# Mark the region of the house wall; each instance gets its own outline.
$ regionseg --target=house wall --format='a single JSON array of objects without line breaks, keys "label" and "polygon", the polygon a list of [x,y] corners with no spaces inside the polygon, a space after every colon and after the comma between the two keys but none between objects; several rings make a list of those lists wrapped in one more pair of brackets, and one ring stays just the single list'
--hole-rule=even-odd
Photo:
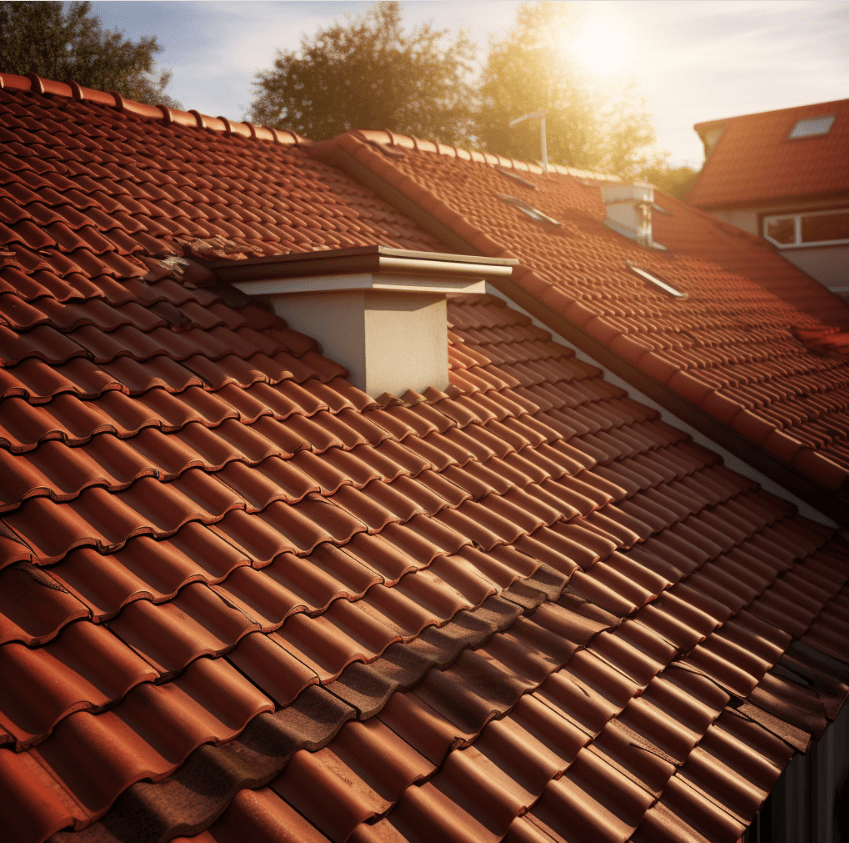
[{"label": "house wall", "polygon": [[756,210],[744,209],[714,209],[710,212],[720,219],[759,237],[760,233],[758,227],[758,213]]},{"label": "house wall", "polygon": [[[783,257],[835,293],[843,297],[849,297],[849,245],[836,246],[791,248],[778,250]],[[840,206],[849,206],[849,194],[841,196],[831,197],[826,201],[800,201],[755,205],[739,208],[710,209],[713,215],[750,233],[761,236],[761,216],[768,214],[794,213],[800,211],[825,209]]]},{"label": "house wall", "polygon": [[844,298],[849,297],[849,246],[833,246],[822,248],[810,248],[791,250],[781,250],[781,255],[836,294]]},{"label": "house wall", "polygon": [[744,837],[745,843],[845,843],[849,838],[849,706],[845,705],[817,743],[804,755],[796,755],[785,770]]}]

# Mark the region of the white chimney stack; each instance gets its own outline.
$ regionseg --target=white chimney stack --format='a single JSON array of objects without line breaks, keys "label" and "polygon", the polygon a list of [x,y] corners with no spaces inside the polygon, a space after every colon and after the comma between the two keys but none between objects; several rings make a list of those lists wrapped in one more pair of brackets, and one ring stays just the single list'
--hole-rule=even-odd
[{"label": "white chimney stack", "polygon": [[266,297],[279,315],[294,329],[316,338],[327,355],[349,369],[351,382],[374,398],[384,393],[403,395],[409,388],[421,393],[429,387],[445,389],[449,382],[446,296],[453,294],[485,293],[485,280],[510,276],[515,260],[403,250],[381,246],[370,246],[210,263],[220,281],[230,282],[243,293]]},{"label": "white chimney stack", "polygon": [[654,198],[652,186],[641,183],[615,183],[601,186],[602,199],[607,209],[606,225],[621,234],[635,240],[642,246],[648,248],[664,248],[652,242],[652,223],[651,212]]}]

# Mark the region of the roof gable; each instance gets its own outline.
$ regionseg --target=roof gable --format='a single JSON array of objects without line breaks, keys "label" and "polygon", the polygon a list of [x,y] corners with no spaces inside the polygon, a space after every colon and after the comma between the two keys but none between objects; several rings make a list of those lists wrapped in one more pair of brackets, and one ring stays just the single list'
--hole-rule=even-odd
[{"label": "roof gable", "polygon": [[[708,156],[688,201],[697,207],[714,208],[756,203],[784,199],[836,195],[849,189],[849,99],[774,111],[697,124],[694,128],[703,138],[707,132],[721,130],[722,134],[713,152]],[[834,120],[826,132],[792,134],[800,122],[833,116]]]}]

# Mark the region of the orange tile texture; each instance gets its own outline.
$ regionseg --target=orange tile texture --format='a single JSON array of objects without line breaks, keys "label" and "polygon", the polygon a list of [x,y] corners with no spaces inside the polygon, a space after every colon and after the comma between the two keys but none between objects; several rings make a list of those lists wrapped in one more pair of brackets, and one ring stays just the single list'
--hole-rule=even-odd
[{"label": "orange tile texture", "polygon": [[[653,211],[653,237],[669,251],[648,250],[603,225],[606,213],[597,184],[557,173],[546,177],[536,168],[491,155],[486,157],[383,132],[355,132],[315,146],[313,155],[330,159],[340,149],[412,199],[483,255],[518,258],[513,280],[524,290],[657,381],[831,492],[841,489],[849,470],[849,372],[842,347],[809,347],[799,336],[849,329],[849,307],[756,238],[660,193],[656,202],[669,214]],[[560,222],[559,228],[539,223],[497,196],[508,191]],[[685,302],[658,291],[628,269],[629,260],[689,297]],[[516,173],[536,187],[524,186],[504,174],[503,169]],[[375,145],[387,144],[394,157],[381,156]]]},{"label": "orange tile texture", "polygon": [[[724,124],[723,133],[715,149],[706,162],[689,198],[690,202],[699,207],[722,207],[787,198],[834,194],[849,191],[849,99],[732,118],[718,122]],[[799,120],[821,117],[834,115],[835,119],[828,134],[790,139],[789,135]]]},{"label": "orange tile texture", "polygon": [[790,758],[819,736],[849,693],[844,660],[849,638],[849,544],[842,533],[810,522],[637,403],[524,316],[493,297],[455,298],[448,306],[451,387],[379,403],[348,384],[345,371],[281,319],[215,279],[200,264],[161,257],[219,251],[232,256],[379,243],[417,249],[446,248],[339,171],[308,156],[301,141],[192,114],[151,109],[56,83],[5,76],[0,121],[14,137],[0,151],[2,350],[0,423],[0,797],[5,839],[17,843],[287,840],[736,841]]}]

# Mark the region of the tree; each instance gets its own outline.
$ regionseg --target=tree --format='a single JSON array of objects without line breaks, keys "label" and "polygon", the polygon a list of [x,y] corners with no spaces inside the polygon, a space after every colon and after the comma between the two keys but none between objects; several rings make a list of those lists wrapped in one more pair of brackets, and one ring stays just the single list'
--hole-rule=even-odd
[{"label": "tree", "polygon": [[700,173],[688,166],[671,167],[665,164],[647,167],[640,174],[640,178],[652,184],[664,192],[682,201],[686,201]]},{"label": "tree", "polygon": [[179,108],[180,104],[163,92],[172,77],[170,72],[162,69],[157,76],[154,55],[162,50],[154,35],[135,42],[124,38],[122,32],[105,30],[100,20],[91,10],[91,3],[87,1],[64,4],[60,2],[0,2],[0,71],[20,75],[33,72],[42,77],[58,81],[73,80],[86,87],[115,91],[130,99],[150,104],[162,104]]},{"label": "tree", "polygon": [[648,166],[660,164],[665,157],[651,151],[656,135],[645,112],[645,103],[635,96],[633,83],[624,82],[613,95],[608,93],[574,62],[562,45],[564,36],[577,28],[581,16],[572,4],[557,2],[525,3],[518,11],[516,25],[504,39],[491,43],[483,78],[477,136],[486,149],[523,160],[538,160],[540,156],[539,122],[535,120],[525,122],[512,129],[507,125],[511,119],[536,111],[545,111],[548,153],[550,160],[579,168],[599,171],[631,178]]},{"label": "tree", "polygon": [[427,23],[406,34],[402,26],[400,2],[379,2],[362,15],[322,28],[313,38],[302,37],[299,51],[278,51],[272,69],[257,73],[256,92],[249,113],[251,120],[269,126],[289,129],[315,140],[325,139],[354,128],[377,128],[455,143],[467,140],[472,129],[475,99],[472,78],[474,47],[468,35],[462,30],[452,39],[445,30],[435,30]]}]

